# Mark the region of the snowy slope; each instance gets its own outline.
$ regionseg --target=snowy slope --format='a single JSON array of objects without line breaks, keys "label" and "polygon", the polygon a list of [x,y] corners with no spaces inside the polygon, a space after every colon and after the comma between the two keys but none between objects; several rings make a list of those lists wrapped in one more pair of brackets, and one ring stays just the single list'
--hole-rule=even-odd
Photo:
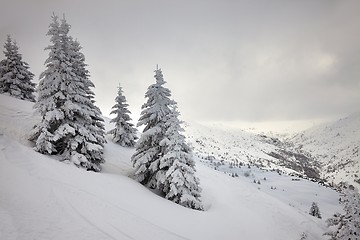
[{"label": "snowy slope", "polygon": [[355,180],[360,185],[360,113],[356,113],[332,123],[323,124],[302,132],[296,135],[289,140],[303,149],[311,153],[322,166],[322,173],[325,178],[336,183],[343,181],[348,181],[353,184]]},{"label": "snowy slope", "polygon": [[229,162],[255,165],[262,168],[269,169],[277,169],[289,173],[295,173],[312,178],[319,178],[318,165],[308,153],[285,142],[280,141],[278,138],[268,136],[261,134],[257,134],[240,130],[229,130],[221,128],[211,127],[204,126],[196,123],[187,123],[185,127],[187,138],[190,143],[194,147],[194,151],[197,156],[202,159],[212,158],[219,159]]},{"label": "snowy slope", "polygon": [[227,131],[217,128],[212,128],[195,123],[187,123],[184,128],[189,142],[194,148],[195,152],[200,158],[213,157],[213,158],[236,162],[245,162],[243,163],[255,162],[259,159],[264,159],[266,158],[276,160],[265,153],[267,152],[275,151],[276,146],[261,141],[257,135],[240,130],[234,131]]},{"label": "snowy slope", "polygon": [[[34,151],[26,140],[27,134],[38,117],[32,113],[32,104],[6,96],[0,95],[0,240],[51,239],[85,239],[89,240],[112,239],[234,239],[299,239],[304,232],[308,239],[325,239],[321,234],[326,230],[324,220],[333,213],[340,210],[338,203],[338,194],[332,190],[306,180],[294,181],[290,177],[257,169],[231,168],[227,165],[221,165],[222,171],[214,171],[211,165],[197,161],[197,175],[200,179],[206,211],[202,212],[185,208],[164,199],[128,177],[133,171],[129,160],[134,150],[120,147],[109,141],[105,148],[106,163],[101,173],[88,172],[71,165],[59,162],[48,156],[42,155]],[[324,219],[313,218],[307,212],[313,201],[317,201]],[[240,177],[230,177],[225,171],[236,171]],[[254,184],[253,180],[264,179],[261,184]]]}]

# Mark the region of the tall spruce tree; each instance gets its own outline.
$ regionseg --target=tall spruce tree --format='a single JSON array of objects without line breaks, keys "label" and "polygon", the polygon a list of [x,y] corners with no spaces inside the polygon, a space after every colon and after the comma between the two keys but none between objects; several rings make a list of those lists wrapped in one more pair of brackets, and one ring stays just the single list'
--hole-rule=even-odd
[{"label": "tall spruce tree", "polygon": [[163,150],[159,143],[164,137],[166,130],[165,121],[166,123],[165,117],[171,113],[171,106],[175,103],[170,99],[171,91],[163,86],[165,83],[161,69],[155,69],[155,75],[156,83],[149,86],[145,95],[147,102],[142,107],[142,111],[137,126],[145,126],[142,134],[136,145],[136,150],[131,160],[135,169],[135,174],[134,176],[137,181],[151,188],[156,188],[157,182],[156,178],[157,168],[150,168],[150,165],[157,160],[163,155]]},{"label": "tall spruce tree", "polygon": [[16,43],[11,38],[8,34],[6,42],[4,46],[5,50],[4,53],[6,58],[0,62],[0,93],[7,93],[12,96],[17,98],[34,102],[35,100],[34,91],[35,93],[35,83],[32,82],[34,74],[29,71],[29,66],[26,62],[22,60],[22,56],[19,52],[19,49]]},{"label": "tall spruce tree", "polygon": [[52,44],[44,49],[50,51],[48,59],[45,61],[46,69],[40,76],[40,81],[37,88],[38,96],[37,102],[35,103],[34,108],[39,112],[42,117],[41,122],[37,124],[33,130],[30,140],[36,142],[35,150],[44,154],[55,154],[61,151],[60,141],[55,139],[54,133],[64,121],[64,113],[60,110],[64,104],[65,95],[59,90],[61,86],[64,76],[63,70],[66,63],[69,62],[64,51],[64,47],[60,37],[60,24],[57,16],[53,14],[51,23],[47,34],[52,38],[50,40]]},{"label": "tall spruce tree", "polygon": [[195,162],[193,161],[191,149],[185,142],[185,137],[180,133],[183,131],[180,125],[181,123],[178,118],[179,114],[176,108],[176,102],[170,99],[171,93],[169,89],[163,87],[165,82],[160,68],[155,71],[156,83],[150,86],[146,93],[147,101],[142,107],[142,111],[138,126],[146,125],[144,130],[136,146],[136,151],[132,158],[135,169],[135,179],[141,183],[151,188],[155,188],[162,192],[166,198],[186,207],[201,210],[203,209],[200,199],[201,188],[199,186],[199,179],[195,177]]},{"label": "tall spruce tree", "polygon": [[137,131],[133,124],[129,122],[131,121],[129,114],[132,114],[128,109],[128,105],[122,89],[119,84],[117,95],[115,99],[115,105],[111,108],[113,109],[110,114],[114,114],[116,115],[110,122],[115,123],[115,128],[109,131],[108,133],[113,135],[113,140],[120,145],[126,147],[133,147],[137,139]]},{"label": "tall spruce tree", "polygon": [[199,210],[204,210],[200,198],[201,187],[199,187],[200,181],[195,175],[195,164],[190,147],[185,143],[185,137],[182,133],[184,130],[180,127],[181,122],[178,117],[180,115],[175,105],[171,113],[166,118],[165,126],[167,129],[165,133],[164,138],[159,144],[164,148],[164,154],[158,161],[159,163],[154,162],[151,167],[155,166],[159,169],[157,172],[157,187],[165,194],[165,198],[186,207]]},{"label": "tall spruce tree", "polygon": [[41,122],[34,127],[30,140],[35,141],[35,150],[45,154],[54,154],[62,156],[61,160],[68,160],[76,165],[91,170],[100,171],[100,164],[104,162],[103,155],[103,149],[105,141],[105,134],[103,121],[100,110],[94,104],[93,93],[89,88],[94,86],[89,79],[89,74],[86,68],[84,55],[80,51],[80,44],[69,36],[70,26],[63,17],[60,24],[57,16],[53,15],[51,23],[47,35],[51,36],[52,45],[48,46],[45,50],[50,50],[49,56],[45,63],[47,68],[40,76],[40,80],[38,88],[38,100],[34,107],[39,112],[42,117]]},{"label": "tall spruce tree", "polygon": [[[74,60],[74,69],[78,78],[81,83],[80,89],[82,89],[81,94],[86,101],[81,103],[85,105],[85,109],[90,109],[87,112],[88,116],[86,118],[90,117],[91,121],[85,124],[90,134],[90,138],[86,137],[83,138],[83,143],[80,144],[80,146],[88,146],[82,150],[88,157],[93,162],[100,163],[104,163],[103,154],[103,149],[106,142],[105,137],[105,127],[104,122],[101,111],[95,104],[94,96],[95,96],[94,92],[90,89],[95,87],[95,86],[89,77],[90,77],[89,71],[86,69],[87,65],[85,62],[85,56],[81,51],[81,47],[79,42],[70,38],[70,43],[73,49],[72,56]],[[90,148],[95,147],[94,150]]]}]

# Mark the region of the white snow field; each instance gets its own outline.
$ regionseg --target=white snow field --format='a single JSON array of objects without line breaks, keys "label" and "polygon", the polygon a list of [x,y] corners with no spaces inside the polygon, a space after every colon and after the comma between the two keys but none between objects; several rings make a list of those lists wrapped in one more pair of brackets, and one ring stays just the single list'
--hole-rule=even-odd
[{"label": "white snow field", "polygon": [[[325,220],[335,212],[342,210],[338,202],[339,195],[335,191],[305,180],[293,181],[291,177],[255,169],[222,167],[222,171],[218,171],[197,160],[197,172],[203,191],[201,196],[207,211],[196,211],[178,205],[159,196],[130,178],[133,170],[129,159],[135,150],[123,148],[111,142],[110,137],[105,147],[105,162],[102,172],[97,173],[77,168],[73,165],[58,161],[53,157],[42,155],[34,151],[30,143],[25,139],[38,117],[33,114],[32,103],[19,100],[0,94],[0,240],[7,240],[57,240],[72,239],[76,240],[127,239],[167,240],[178,239],[206,240],[233,239],[281,240],[298,239],[326,239],[322,234],[327,230]],[[319,219],[307,214],[312,202],[317,202],[323,218]],[[229,170],[237,172],[240,176],[233,178],[223,172]],[[253,179],[260,180],[262,184],[254,184]],[[245,171],[249,176],[245,177]]]},{"label": "white snow field", "polygon": [[305,150],[311,153],[321,163],[323,171],[323,177],[327,179],[329,182],[333,181],[337,183],[341,181],[347,181],[353,184],[360,184],[360,112],[358,112],[334,122],[327,123],[313,127],[297,134],[289,140],[300,146]]}]

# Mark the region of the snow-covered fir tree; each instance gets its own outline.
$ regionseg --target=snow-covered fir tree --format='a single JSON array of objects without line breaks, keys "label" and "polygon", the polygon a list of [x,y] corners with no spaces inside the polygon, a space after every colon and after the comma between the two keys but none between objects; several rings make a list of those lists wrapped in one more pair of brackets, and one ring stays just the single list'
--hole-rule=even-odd
[{"label": "snow-covered fir tree", "polygon": [[185,142],[185,137],[181,133],[183,130],[180,125],[179,114],[176,107],[176,102],[170,99],[171,93],[169,89],[162,86],[165,84],[161,69],[157,69],[155,72],[156,83],[150,86],[146,93],[147,101],[142,107],[142,111],[138,126],[145,125],[144,131],[136,145],[136,151],[132,158],[135,169],[135,179],[141,183],[151,188],[155,188],[162,192],[166,198],[183,206],[199,210],[203,209],[200,199],[201,188],[199,186],[199,179],[195,177],[195,163],[193,159],[191,150]]},{"label": "snow-covered fir tree", "polygon": [[171,106],[175,103],[170,99],[171,91],[163,86],[165,83],[161,69],[155,69],[155,75],[156,83],[149,86],[145,95],[147,102],[142,107],[142,111],[137,126],[145,126],[142,134],[136,145],[136,150],[131,159],[135,170],[134,178],[139,182],[151,188],[156,188],[157,182],[156,177],[157,169],[150,168],[151,164],[163,156],[164,152],[160,144],[160,142],[164,137],[166,130],[165,121],[166,123],[165,117],[171,113]]},{"label": "snow-covered fir tree", "polygon": [[60,108],[61,108],[64,103],[64,97],[59,90],[62,81],[63,67],[68,60],[65,56],[64,49],[60,36],[60,24],[57,16],[53,15],[51,23],[47,35],[51,36],[51,45],[45,48],[45,50],[50,50],[48,59],[45,61],[46,69],[40,76],[40,81],[37,88],[38,98],[34,108],[39,112],[43,120],[34,127],[30,140],[36,142],[35,150],[41,153],[48,154],[55,154],[59,151],[61,151],[60,143],[54,139],[54,134],[64,120],[64,115]]},{"label": "snow-covered fir tree", "polygon": [[348,240],[360,240],[360,194],[354,186],[342,183],[341,185],[342,191],[342,196],[339,202],[344,205],[344,214],[337,213],[332,217],[326,220],[327,224],[332,230],[324,234],[330,236],[331,240],[345,239]]},{"label": "snow-covered fir tree", "polygon": [[110,114],[114,114],[116,115],[110,122],[115,123],[115,128],[109,131],[108,133],[113,135],[113,140],[120,145],[126,147],[133,147],[137,139],[137,130],[131,122],[131,117],[128,115],[132,113],[128,110],[128,105],[121,86],[119,86],[118,89],[117,96],[115,99],[115,105],[111,108],[113,109]]},{"label": "snow-covered fir tree", "polygon": [[34,74],[29,71],[29,64],[22,60],[22,56],[19,52],[19,49],[16,43],[11,38],[8,34],[6,42],[4,45],[5,51],[4,50],[5,59],[1,61],[0,66],[0,93],[7,93],[12,96],[17,98],[34,102],[35,100],[34,91],[35,93],[35,83],[32,82]]},{"label": "snow-covered fir tree", "polygon": [[[82,144],[88,145],[87,155],[89,155],[88,159],[92,159],[93,162],[100,163],[98,162],[104,163],[103,154],[103,149],[106,142],[105,137],[105,129],[104,120],[102,116],[101,110],[95,105],[95,99],[94,101],[95,93],[90,89],[96,87],[91,80],[89,72],[86,68],[85,57],[81,51],[81,47],[79,42],[70,38],[71,45],[73,48],[74,70],[78,78],[81,83],[81,89],[83,89],[82,95],[86,101],[82,104],[86,105],[85,109],[89,108],[89,112],[88,110],[87,113],[91,120],[86,125],[87,129],[90,134],[91,138],[84,138],[84,142]],[[95,146],[94,150],[90,150],[91,146]],[[79,132],[80,136],[83,133]],[[90,144],[86,143],[90,141]]]},{"label": "snow-covered fir tree", "polygon": [[157,161],[153,162],[151,166],[159,169],[157,172],[157,188],[165,194],[165,198],[186,207],[199,210],[204,210],[200,198],[201,189],[199,186],[199,180],[195,175],[195,163],[193,159],[192,151],[185,141],[185,137],[182,133],[184,130],[180,127],[181,122],[179,119],[179,113],[175,105],[171,113],[166,118],[165,126],[167,129],[165,133],[164,138],[160,143],[164,150],[164,155]]},{"label": "snow-covered fir tree", "polygon": [[41,122],[34,127],[30,140],[35,141],[35,150],[45,154],[53,154],[60,155],[62,160],[68,160],[76,165],[91,170],[100,171],[100,164],[104,162],[103,155],[103,149],[105,141],[105,134],[103,121],[100,110],[94,104],[93,93],[89,88],[94,86],[89,79],[89,74],[86,68],[84,55],[80,51],[80,44],[69,36],[70,26],[63,17],[60,24],[57,16],[53,15],[48,34],[51,38],[52,45],[45,49],[50,50],[49,56],[45,63],[46,69],[40,76],[40,80],[38,88],[38,100],[35,105],[35,109],[39,112],[42,117]]},{"label": "snow-covered fir tree", "polygon": [[316,217],[320,219],[322,218],[320,212],[319,208],[316,202],[313,202],[310,208],[309,213],[311,215]]}]

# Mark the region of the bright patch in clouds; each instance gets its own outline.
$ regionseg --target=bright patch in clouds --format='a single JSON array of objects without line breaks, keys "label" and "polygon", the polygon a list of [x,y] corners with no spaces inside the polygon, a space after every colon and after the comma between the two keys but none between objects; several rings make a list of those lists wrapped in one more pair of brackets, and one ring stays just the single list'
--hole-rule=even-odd
[{"label": "bright patch in clouds", "polygon": [[315,70],[316,70],[320,73],[328,73],[336,64],[336,60],[335,56],[334,56],[330,54],[324,54],[317,57],[315,64]]}]

